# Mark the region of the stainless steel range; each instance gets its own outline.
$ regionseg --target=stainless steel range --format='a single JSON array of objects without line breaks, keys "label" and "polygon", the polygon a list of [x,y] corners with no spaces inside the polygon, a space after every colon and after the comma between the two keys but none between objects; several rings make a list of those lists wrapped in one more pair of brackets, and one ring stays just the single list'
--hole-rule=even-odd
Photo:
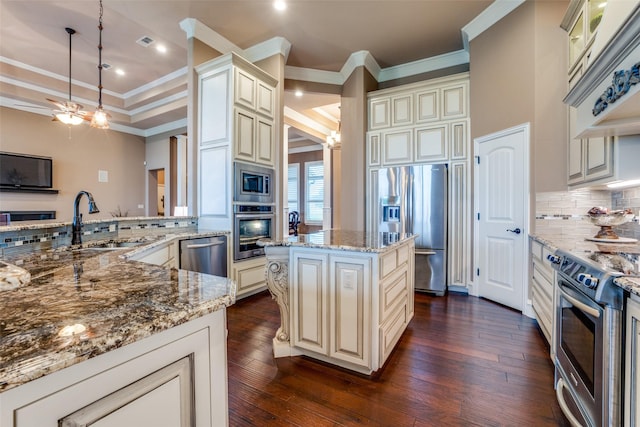
[{"label": "stainless steel range", "polygon": [[574,252],[559,250],[549,257],[558,273],[556,292],[556,390],[559,404],[567,417],[575,426],[620,426],[623,412],[621,403],[622,387],[621,372],[622,360],[624,291],[612,282],[616,277],[628,274],[637,274],[638,255],[625,253],[603,247],[604,251],[584,252]]}]

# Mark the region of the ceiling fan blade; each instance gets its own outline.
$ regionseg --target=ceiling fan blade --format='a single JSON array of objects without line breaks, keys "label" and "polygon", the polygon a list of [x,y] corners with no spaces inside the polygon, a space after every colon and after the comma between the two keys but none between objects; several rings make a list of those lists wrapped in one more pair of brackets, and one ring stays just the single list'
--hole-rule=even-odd
[{"label": "ceiling fan blade", "polygon": [[60,109],[61,110],[65,110],[66,108],[65,103],[47,98],[45,99],[50,102]]}]

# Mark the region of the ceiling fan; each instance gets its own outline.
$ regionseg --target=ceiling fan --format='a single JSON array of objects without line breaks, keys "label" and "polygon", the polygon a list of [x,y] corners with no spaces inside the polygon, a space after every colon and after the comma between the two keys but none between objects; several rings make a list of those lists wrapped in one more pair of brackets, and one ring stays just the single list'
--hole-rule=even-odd
[{"label": "ceiling fan", "polygon": [[82,110],[83,106],[72,101],[71,92],[72,83],[71,72],[72,42],[72,35],[76,33],[74,29],[68,27],[64,28],[69,35],[69,99],[65,101],[59,101],[47,98],[45,98],[59,109],[53,111],[54,119],[68,125],[79,125],[85,120],[90,121],[92,117],[91,113]]}]

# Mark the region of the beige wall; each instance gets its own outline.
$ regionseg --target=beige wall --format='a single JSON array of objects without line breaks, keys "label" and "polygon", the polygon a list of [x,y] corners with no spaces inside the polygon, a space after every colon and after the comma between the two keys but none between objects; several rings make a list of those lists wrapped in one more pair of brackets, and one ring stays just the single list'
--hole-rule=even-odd
[{"label": "beige wall", "polygon": [[[140,209],[136,206],[146,203],[144,197],[145,189],[145,144],[143,138],[110,130],[98,130],[82,125],[70,128],[46,116],[0,107],[0,151],[11,152],[53,157],[53,187],[60,192],[54,195],[23,193],[0,193],[0,210],[55,210],[57,218],[63,221],[71,221],[73,214],[73,202],[78,191],[85,190],[92,193],[101,212],[90,216],[91,219],[112,217],[109,212],[117,210],[119,205],[122,211],[128,211],[129,216],[144,215],[144,209]],[[108,171],[109,182],[98,182],[98,170]],[[87,203],[83,199],[80,212],[87,212]]]},{"label": "beige wall", "polygon": [[524,123],[530,122],[531,192],[566,189],[567,147],[566,131],[567,109],[562,100],[566,92],[566,34],[559,26],[568,5],[566,1],[529,1],[522,5],[475,39],[470,42],[470,95],[471,137],[472,141],[476,138]]}]

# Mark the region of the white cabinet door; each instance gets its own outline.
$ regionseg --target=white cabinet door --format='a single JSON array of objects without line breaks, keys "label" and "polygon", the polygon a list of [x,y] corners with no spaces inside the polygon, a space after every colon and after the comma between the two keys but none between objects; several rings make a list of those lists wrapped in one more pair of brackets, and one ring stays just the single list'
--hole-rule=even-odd
[{"label": "white cabinet door", "polygon": [[256,111],[268,117],[273,118],[274,114],[274,89],[270,86],[264,83],[259,81],[257,88],[257,100]]},{"label": "white cabinet door", "polygon": [[235,158],[253,162],[255,159],[255,146],[254,142],[255,138],[255,124],[256,120],[254,115],[248,113],[240,109],[235,109],[235,139],[234,150]]},{"label": "white cabinet door", "polygon": [[456,122],[450,124],[450,156],[452,160],[461,160],[467,158],[469,139],[467,136],[468,128],[468,122],[466,121]]},{"label": "white cabinet door", "polygon": [[293,345],[325,355],[329,354],[328,338],[329,340],[328,321],[329,312],[327,271],[328,259],[328,254],[308,252],[295,252],[293,256],[292,291],[292,334]]},{"label": "white cabinet door", "polygon": [[465,118],[467,115],[467,103],[466,84],[448,87],[442,89],[442,114],[441,118],[444,120],[458,118]]},{"label": "white cabinet door", "polygon": [[256,85],[257,83],[255,77],[241,69],[235,67],[235,75],[234,100],[236,104],[241,105],[252,110],[256,110]]},{"label": "white cabinet door", "polygon": [[418,92],[416,94],[416,123],[432,122],[439,120],[439,96],[438,98],[439,90],[437,89],[430,89],[430,90]]},{"label": "white cabinet door", "polygon": [[200,77],[200,91],[199,98],[200,102],[199,115],[200,145],[206,145],[216,143],[224,142],[229,140],[229,106],[227,106],[229,78],[229,69],[213,74]]},{"label": "white cabinet door", "polygon": [[367,152],[368,166],[380,166],[380,133],[369,133],[367,137],[368,137]]},{"label": "white cabinet door", "polygon": [[470,207],[468,189],[468,170],[466,162],[459,162],[450,164],[449,203],[450,212],[449,215],[449,244],[448,248],[449,266],[448,282],[449,286],[453,285],[466,287],[467,283],[467,268],[469,268],[467,248],[467,241],[469,240],[468,231],[467,220],[470,216]]},{"label": "white cabinet door", "polygon": [[415,160],[419,162],[426,161],[430,161],[447,160],[448,156],[448,139],[447,135],[448,125],[443,125],[416,128],[415,145]]},{"label": "white cabinet door", "polygon": [[625,393],[624,398],[625,404],[624,425],[630,427],[636,427],[640,426],[640,395],[638,392],[638,376],[640,372],[640,303],[634,295],[627,300],[626,319],[626,354],[625,369],[623,377],[625,380]]},{"label": "white cabinet door", "polygon": [[390,117],[390,98],[383,98],[381,99],[372,100],[369,105],[369,129],[372,130],[380,129],[390,127],[391,122]]},{"label": "white cabinet door", "polygon": [[275,153],[274,134],[273,123],[269,120],[258,119],[257,121],[256,150],[255,148],[256,156],[255,162],[272,167],[274,164]]},{"label": "white cabinet door", "polygon": [[370,306],[371,292],[371,262],[369,258],[361,258],[332,255],[330,261],[330,282],[332,288],[330,292],[330,330],[331,336],[330,357],[365,366],[370,366],[370,352],[371,310]]},{"label": "white cabinet door", "polygon": [[404,95],[393,97],[391,101],[392,109],[392,123],[392,127],[409,125],[413,124],[413,94],[404,94]]},{"label": "white cabinet door", "polygon": [[413,137],[412,139],[413,129],[407,129],[393,132],[387,132],[383,134],[382,149],[382,161],[383,165],[387,165],[409,163],[413,162]]},{"label": "white cabinet door", "polygon": [[570,139],[568,147],[568,185],[580,183],[584,181],[584,162],[583,141],[580,139]]},{"label": "white cabinet door", "polygon": [[60,427],[118,427],[130,425],[140,427],[156,427],[160,426],[175,427],[187,427],[192,426],[194,401],[191,378],[191,357],[186,357],[158,371],[115,392],[63,418],[60,422]]},{"label": "white cabinet door", "polygon": [[234,262],[232,269],[232,278],[236,281],[237,289],[236,293],[238,298],[246,297],[246,296],[254,294],[266,288],[265,271],[265,259],[261,257],[241,262]]},{"label": "white cabinet door", "polygon": [[595,137],[584,140],[586,150],[585,155],[585,181],[589,181],[609,177],[613,175],[613,145],[610,137]]}]

